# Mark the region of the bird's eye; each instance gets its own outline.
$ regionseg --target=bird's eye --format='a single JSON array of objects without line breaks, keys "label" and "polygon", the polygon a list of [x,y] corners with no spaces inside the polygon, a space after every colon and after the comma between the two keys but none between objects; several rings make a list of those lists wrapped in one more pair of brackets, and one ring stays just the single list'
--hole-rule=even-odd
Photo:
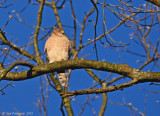
[{"label": "bird's eye", "polygon": [[64,34],[64,30],[61,30],[61,33]]}]

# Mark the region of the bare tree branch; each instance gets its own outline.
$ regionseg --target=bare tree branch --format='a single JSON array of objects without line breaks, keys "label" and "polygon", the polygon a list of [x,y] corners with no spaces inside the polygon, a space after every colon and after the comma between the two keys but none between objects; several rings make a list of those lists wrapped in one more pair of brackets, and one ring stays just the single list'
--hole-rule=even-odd
[{"label": "bare tree branch", "polygon": [[38,64],[42,64],[43,62],[41,58],[40,59],[40,55],[39,51],[40,53],[38,46],[38,39],[39,29],[41,25],[42,19],[42,13],[45,0],[41,0],[41,2],[38,13],[37,25],[34,36],[34,48],[37,58],[37,60]]}]

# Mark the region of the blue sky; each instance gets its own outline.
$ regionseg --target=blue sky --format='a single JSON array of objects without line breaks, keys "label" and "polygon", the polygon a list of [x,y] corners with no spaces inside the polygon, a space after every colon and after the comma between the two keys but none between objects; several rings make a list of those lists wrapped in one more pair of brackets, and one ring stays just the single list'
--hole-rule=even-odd
[{"label": "blue sky", "polygon": [[[141,88],[159,92],[159,86],[155,85],[148,85],[151,83],[143,83],[145,84],[140,84],[127,88],[122,91],[118,91],[107,93],[108,97],[108,102],[106,110],[104,115],[111,116],[118,116],[116,115],[130,116],[131,114],[130,110],[128,107],[116,105],[110,102],[114,102],[124,104],[123,98],[125,98],[126,103],[130,103],[140,111],[143,113],[146,106],[146,116],[151,116],[149,115],[155,116],[160,113],[159,108],[160,104],[154,101],[159,101],[160,95],[151,93],[140,89]],[[16,87],[8,86],[4,91],[5,95],[0,95],[0,112],[10,113],[17,112],[23,113],[24,112],[32,113],[35,115],[39,115],[38,106],[34,104],[38,103],[38,96],[41,96],[40,85],[40,76],[33,79],[11,83]],[[6,32],[6,37],[18,46],[22,46],[29,42],[31,37],[34,33],[34,29],[29,27],[31,26],[36,27],[37,21],[37,14],[39,5],[30,5],[22,12],[19,15],[25,22],[28,26],[21,23],[16,20],[17,16],[15,11],[19,11],[24,8],[28,1],[22,1],[18,0],[13,3],[10,7],[4,8],[0,8],[0,12],[1,16],[0,21],[0,28],[2,29],[7,21],[10,14],[14,16],[9,22],[7,26],[4,31]],[[135,62],[138,60],[143,61],[147,59],[137,56],[107,48],[102,47],[100,41],[97,41],[99,61],[104,60],[108,62],[115,63],[126,63],[130,66],[134,68],[138,68],[141,64]],[[93,79],[89,77],[85,70],[83,69],[81,70],[76,70],[72,71],[70,82],[70,91],[86,89],[92,87],[94,84]],[[132,30],[122,25],[114,32],[109,35],[118,42],[122,41],[124,44],[131,43],[128,47],[130,49],[141,54],[145,54],[142,48],[136,45],[133,41],[129,39],[129,34],[132,33]],[[60,17],[66,34],[72,41],[73,37],[73,28],[67,27],[68,26],[73,26],[73,19],[71,15],[70,5],[68,1],[67,1],[63,10],[59,10]],[[50,87],[49,88],[50,92],[48,102],[48,116],[52,116],[53,115],[58,116],[62,115],[59,109],[61,104],[61,100],[57,92]],[[75,10],[77,20],[78,20],[81,25],[86,14],[93,6],[90,2],[90,0],[78,0],[73,2],[73,6]],[[91,115],[95,110],[97,116],[100,109],[101,103],[101,95],[96,95],[94,94],[89,96],[94,98],[89,101],[90,105],[88,104],[81,116]],[[43,11],[42,28],[51,28],[56,22],[54,14],[52,9],[45,6]],[[79,114],[82,108],[76,103],[84,104],[88,95],[76,96],[72,102],[71,102],[75,116]],[[96,60],[96,55],[94,50],[93,52],[93,43],[85,48],[79,53],[79,58],[87,55],[86,59]],[[94,33],[93,23],[87,22],[86,29],[84,33],[83,43],[87,43],[89,38],[92,39],[94,38]],[[112,13],[106,10],[106,20],[107,28],[110,29],[114,27],[119,21]],[[99,13],[99,17],[97,29],[97,36],[101,35],[103,31],[102,26],[102,12]],[[102,80],[106,78],[110,73],[103,72],[97,71],[93,71],[99,75]],[[39,42],[41,54],[44,52],[44,44],[48,37]],[[155,42],[160,33],[152,31],[154,32],[150,36]],[[77,22],[77,45],[79,44],[78,42],[81,28]],[[139,6],[147,2],[137,1],[133,1],[134,6]],[[129,79],[125,78],[113,84],[118,84],[129,81]],[[0,88],[10,82],[8,81],[0,81]],[[33,46],[31,46],[27,51],[33,54],[34,53]],[[7,58],[4,64],[15,62]],[[38,37],[41,38],[45,33],[42,29]],[[88,19],[93,19],[95,22],[96,12]],[[148,71],[152,65],[152,64],[143,70]],[[117,0],[111,1],[111,0],[107,3],[117,3]],[[46,82],[45,76],[41,76],[42,80]],[[152,71],[160,71],[157,67]],[[134,116],[139,114],[134,110]],[[41,57],[45,60],[45,54]],[[4,56],[1,57],[1,63],[3,60]],[[98,7],[100,11],[102,10],[102,7]],[[117,77],[117,75],[113,75],[112,78]],[[104,38],[101,41],[106,42]],[[0,46],[2,49],[6,46]],[[159,27],[158,24],[155,28]],[[26,68],[22,69],[26,71]],[[98,2],[102,2],[101,0]],[[7,5],[8,3],[4,4]]]}]

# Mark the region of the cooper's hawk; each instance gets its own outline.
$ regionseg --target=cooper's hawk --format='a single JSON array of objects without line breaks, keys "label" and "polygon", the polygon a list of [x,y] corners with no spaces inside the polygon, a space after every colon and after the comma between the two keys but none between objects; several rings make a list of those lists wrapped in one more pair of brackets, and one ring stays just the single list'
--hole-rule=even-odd
[{"label": "cooper's hawk", "polygon": [[[50,37],[46,42],[45,45],[45,49],[47,61],[48,63],[52,63],[57,61],[68,60],[70,51],[71,49],[71,44],[69,40],[65,34],[64,33],[63,29],[59,28],[55,29],[52,33]],[[59,80],[62,86],[65,86],[67,83],[66,75],[65,71],[61,71],[57,72]]]}]

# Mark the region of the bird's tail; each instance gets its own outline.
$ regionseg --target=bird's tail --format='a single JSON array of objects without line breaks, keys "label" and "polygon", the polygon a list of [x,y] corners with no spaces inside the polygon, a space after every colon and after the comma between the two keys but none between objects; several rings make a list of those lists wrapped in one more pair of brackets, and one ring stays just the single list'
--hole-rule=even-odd
[{"label": "bird's tail", "polygon": [[57,72],[59,80],[62,86],[66,86],[67,84],[67,80],[65,71],[61,72],[63,71],[59,72]]}]

